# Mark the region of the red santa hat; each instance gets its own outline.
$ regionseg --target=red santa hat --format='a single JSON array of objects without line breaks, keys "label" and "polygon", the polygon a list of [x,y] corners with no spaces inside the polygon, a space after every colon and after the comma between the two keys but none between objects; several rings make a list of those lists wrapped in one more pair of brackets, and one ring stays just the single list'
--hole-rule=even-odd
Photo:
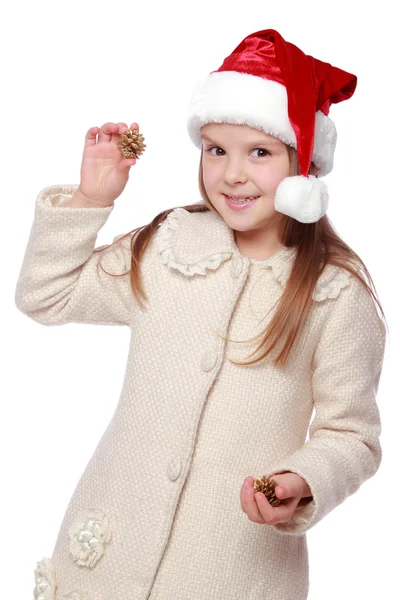
[{"label": "red santa hat", "polygon": [[284,40],[276,30],[268,29],[248,35],[225,60],[220,68],[212,72],[195,86],[190,103],[187,125],[190,137],[198,148],[202,148],[200,128],[207,123],[222,123],[245,124],[280,139],[297,150],[300,171],[300,175],[284,178],[277,188],[274,204],[277,211],[288,215],[303,223],[316,222],[325,214],[328,206],[328,193],[326,184],[308,173],[312,162],[320,168],[319,177],[328,174],[332,169],[337,136],[335,125],[328,115],[331,104],[340,102],[353,96],[357,83],[356,76],[305,54],[296,46]]}]

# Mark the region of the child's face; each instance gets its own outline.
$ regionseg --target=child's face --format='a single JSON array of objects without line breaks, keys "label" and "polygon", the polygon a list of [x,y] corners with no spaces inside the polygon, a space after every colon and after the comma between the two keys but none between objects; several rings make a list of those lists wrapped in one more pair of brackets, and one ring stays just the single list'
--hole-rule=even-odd
[{"label": "child's face", "polygon": [[[263,228],[268,229],[279,214],[274,207],[274,197],[279,183],[290,174],[289,154],[286,146],[281,140],[246,125],[239,125],[224,123],[208,123],[201,128],[201,135],[203,146],[203,181],[208,198],[227,224],[236,231],[247,232],[253,231],[259,238]],[[260,196],[255,202],[241,210],[234,210],[227,201],[227,195]]]}]

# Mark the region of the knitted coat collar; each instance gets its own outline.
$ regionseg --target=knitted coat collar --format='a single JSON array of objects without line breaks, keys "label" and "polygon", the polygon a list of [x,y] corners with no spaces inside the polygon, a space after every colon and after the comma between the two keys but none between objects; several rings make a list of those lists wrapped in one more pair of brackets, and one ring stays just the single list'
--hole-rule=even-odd
[{"label": "knitted coat collar", "polygon": [[[245,261],[255,263],[262,268],[270,268],[275,278],[284,287],[290,275],[291,269],[297,255],[297,248],[282,247],[266,260],[255,260],[241,255],[235,241],[233,230],[229,227],[219,215],[211,211],[192,213],[179,207],[169,213],[165,220],[160,224],[157,239],[157,243],[162,263],[188,277],[196,275],[207,275],[210,271],[214,271],[224,262],[238,255]],[[348,284],[350,275],[347,271],[333,265],[327,265],[317,283],[313,296],[314,300],[320,300],[336,297],[342,288]]]}]

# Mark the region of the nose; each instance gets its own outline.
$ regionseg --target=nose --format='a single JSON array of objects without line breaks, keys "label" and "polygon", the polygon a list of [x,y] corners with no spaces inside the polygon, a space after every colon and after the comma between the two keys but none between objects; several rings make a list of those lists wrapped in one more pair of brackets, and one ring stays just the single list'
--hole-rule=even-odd
[{"label": "nose", "polygon": [[226,183],[230,185],[234,185],[238,183],[243,183],[247,181],[247,175],[243,166],[243,162],[239,159],[235,160],[236,159],[232,159],[227,162],[224,174]]}]

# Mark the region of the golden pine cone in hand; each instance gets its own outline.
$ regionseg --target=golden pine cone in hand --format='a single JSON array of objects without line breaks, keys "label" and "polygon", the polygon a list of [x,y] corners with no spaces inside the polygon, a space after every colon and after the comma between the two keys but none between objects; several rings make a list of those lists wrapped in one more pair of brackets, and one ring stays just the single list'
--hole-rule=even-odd
[{"label": "golden pine cone in hand", "polygon": [[276,497],[275,493],[275,489],[277,485],[276,481],[272,477],[263,476],[260,478],[254,478],[254,483],[253,485],[255,492],[262,492],[266,497],[268,501],[273,507],[277,507],[282,501]]},{"label": "golden pine cone in hand", "polygon": [[143,142],[144,142],[144,138],[142,134],[138,130],[134,130],[128,129],[120,138],[117,143],[117,147],[125,158],[137,158],[143,153],[146,146]]}]

